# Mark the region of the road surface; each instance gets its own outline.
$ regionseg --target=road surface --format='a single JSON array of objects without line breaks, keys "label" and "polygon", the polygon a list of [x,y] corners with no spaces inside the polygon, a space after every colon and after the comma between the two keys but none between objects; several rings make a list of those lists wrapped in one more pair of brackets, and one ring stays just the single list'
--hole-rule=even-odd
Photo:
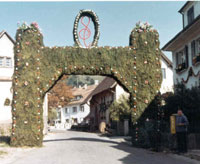
[{"label": "road surface", "polygon": [[[101,135],[93,133],[80,132],[72,131],[54,131],[49,134],[45,137],[44,144],[43,148],[34,148],[28,151],[21,151],[24,152],[16,156],[11,160],[6,162],[10,164],[195,164],[199,162],[182,156],[177,155],[161,153],[156,153],[142,149],[132,147],[126,143],[120,142],[119,138],[109,139],[111,138],[103,137]],[[5,159],[3,163],[6,163]],[[1,164],[1,158],[0,161]]]}]

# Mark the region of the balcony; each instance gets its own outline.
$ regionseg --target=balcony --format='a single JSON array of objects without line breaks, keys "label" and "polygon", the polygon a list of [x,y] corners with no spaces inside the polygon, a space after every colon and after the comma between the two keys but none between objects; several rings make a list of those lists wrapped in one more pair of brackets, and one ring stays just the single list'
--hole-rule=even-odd
[{"label": "balcony", "polygon": [[181,73],[182,71],[187,69],[186,64],[187,63],[181,63],[181,65],[180,63],[176,69],[176,73]]},{"label": "balcony", "polygon": [[193,57],[192,63],[194,64],[192,65],[196,65],[200,63],[200,52],[197,56]]}]

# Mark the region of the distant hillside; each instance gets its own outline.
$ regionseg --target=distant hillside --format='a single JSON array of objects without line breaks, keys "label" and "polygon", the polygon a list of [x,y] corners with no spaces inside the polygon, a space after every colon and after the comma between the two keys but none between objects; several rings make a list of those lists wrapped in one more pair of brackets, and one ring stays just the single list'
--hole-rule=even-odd
[{"label": "distant hillside", "polygon": [[96,76],[80,75],[70,75],[67,80],[67,85],[74,86],[74,87],[83,86],[85,84],[89,85],[93,85],[95,82],[95,80],[98,80],[99,83],[106,77],[102,76]]}]

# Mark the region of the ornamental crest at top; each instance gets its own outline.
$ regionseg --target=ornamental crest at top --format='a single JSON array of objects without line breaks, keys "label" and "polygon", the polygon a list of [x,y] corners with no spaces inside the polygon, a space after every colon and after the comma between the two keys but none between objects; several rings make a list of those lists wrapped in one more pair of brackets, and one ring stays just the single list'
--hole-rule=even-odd
[{"label": "ornamental crest at top", "polygon": [[140,22],[136,23],[136,27],[135,30],[140,33],[141,32],[157,32],[153,27],[152,25],[151,25],[147,22],[144,23],[139,21]]},{"label": "ornamental crest at top", "polygon": [[[80,47],[83,48],[90,48],[95,47],[97,46],[100,34],[99,29],[99,21],[98,17],[94,11],[90,10],[86,9],[88,10],[80,10],[80,11],[76,17],[75,20],[73,30],[73,34],[75,45]],[[89,26],[91,21],[93,22],[94,26],[94,34],[92,43],[88,42],[91,38],[92,31],[91,30]],[[81,22],[82,26],[80,30],[78,32],[78,27]]]}]

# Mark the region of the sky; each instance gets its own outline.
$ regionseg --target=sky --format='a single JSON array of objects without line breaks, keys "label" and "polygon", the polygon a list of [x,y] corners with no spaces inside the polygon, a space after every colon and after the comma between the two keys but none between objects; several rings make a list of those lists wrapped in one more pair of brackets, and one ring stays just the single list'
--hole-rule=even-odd
[{"label": "sky", "polygon": [[[74,43],[73,38],[73,28],[75,17],[81,9],[92,9],[96,13],[99,18],[100,26],[100,36],[98,46],[129,46],[129,36],[137,21],[148,22],[156,29],[157,29],[160,35],[160,49],[182,29],[182,16],[178,11],[185,3],[185,1],[164,1],[166,2],[156,1],[147,2],[142,2],[0,2],[0,13],[1,17],[0,30],[6,30],[14,39],[17,28],[17,22],[23,23],[24,21],[29,24],[32,22],[37,22],[42,30],[44,37],[44,42],[45,46],[73,46]],[[171,60],[171,53],[165,53],[170,58]]]}]

